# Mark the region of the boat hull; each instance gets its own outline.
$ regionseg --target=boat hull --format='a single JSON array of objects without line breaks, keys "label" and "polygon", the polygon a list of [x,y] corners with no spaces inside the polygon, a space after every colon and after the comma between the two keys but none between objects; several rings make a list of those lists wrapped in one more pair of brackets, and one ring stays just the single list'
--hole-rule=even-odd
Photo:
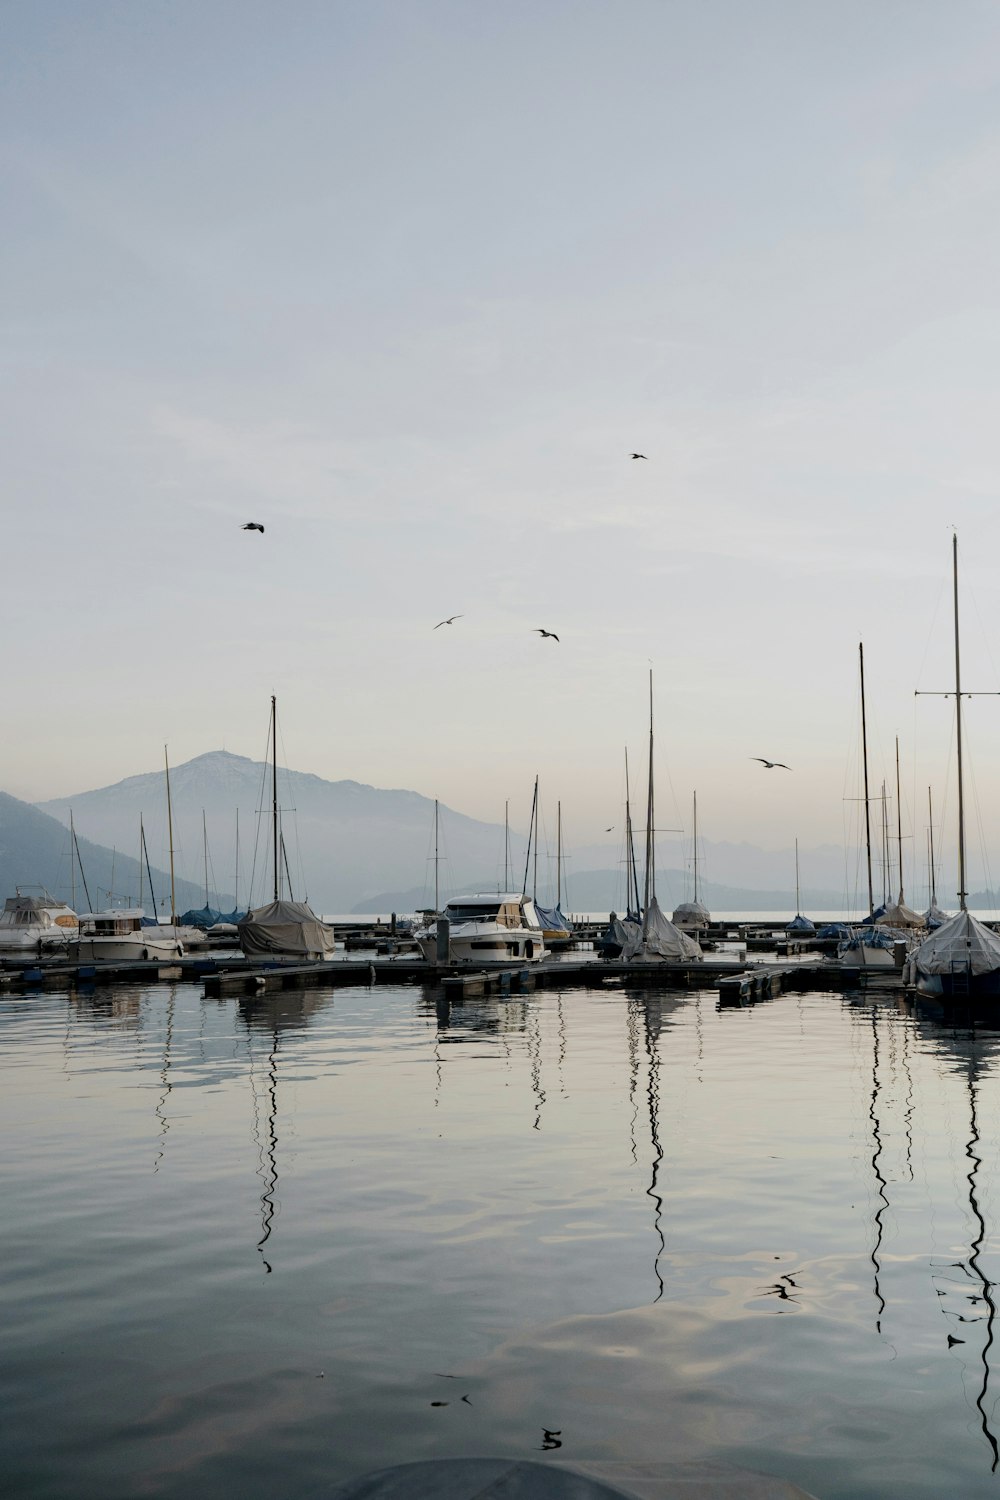
[{"label": "boat hull", "polygon": [[114,961],[127,962],[153,960],[171,960],[184,955],[183,945],[179,942],[127,937],[109,936],[72,940],[68,945],[68,956],[73,962],[82,963]]},{"label": "boat hull", "polygon": [[1000,1001],[1000,969],[980,974],[957,973],[928,974],[917,974],[916,985],[918,993],[941,1000],[951,1000],[965,1003],[986,1000]]},{"label": "boat hull", "polygon": [[[528,929],[510,929],[497,926],[494,930],[482,928],[469,934],[453,928],[450,934],[450,954],[452,962],[464,962],[480,964],[519,962],[536,962],[542,959],[546,952],[543,933]],[[437,958],[437,933],[432,932],[417,935],[415,940],[425,960],[435,962]]]}]

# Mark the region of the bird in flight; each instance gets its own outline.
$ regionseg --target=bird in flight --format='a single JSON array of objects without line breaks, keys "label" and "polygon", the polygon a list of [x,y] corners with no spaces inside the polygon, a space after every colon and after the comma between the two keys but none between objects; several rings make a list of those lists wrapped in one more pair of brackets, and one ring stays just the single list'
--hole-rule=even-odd
[{"label": "bird in flight", "polygon": [[251,522],[243,525],[241,529],[245,531],[257,531],[263,534],[265,529],[263,525],[259,523]]},{"label": "bird in flight", "polygon": [[787,769],[792,769],[783,763],[770,761],[760,757],[751,757],[751,759],[758,761],[764,765],[768,770],[776,767]]},{"label": "bird in flight", "polygon": [[453,616],[443,620],[433,627],[435,630],[443,625],[451,625],[456,619],[465,617],[461,614],[457,614]]},{"label": "bird in flight", "polygon": [[603,831],[608,832],[613,831],[613,829],[614,825],[610,825],[612,826],[607,828]]},{"label": "bird in flight", "polygon": [[539,627],[534,629],[533,633],[538,633],[544,638],[550,638],[558,642],[559,642],[559,638],[557,634]]},{"label": "bird in flight", "polygon": [[630,456],[632,460],[642,459],[648,461],[647,455],[637,452],[633,452]]}]

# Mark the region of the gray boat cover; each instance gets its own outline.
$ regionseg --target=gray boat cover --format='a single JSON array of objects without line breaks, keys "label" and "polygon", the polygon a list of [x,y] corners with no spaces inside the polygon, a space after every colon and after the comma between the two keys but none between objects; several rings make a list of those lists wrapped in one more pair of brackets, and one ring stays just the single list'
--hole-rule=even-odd
[{"label": "gray boat cover", "polygon": [[1000,970],[1000,937],[966,910],[948,919],[925,939],[913,952],[912,958],[919,973],[924,975],[943,974],[966,971],[978,975]]},{"label": "gray boat cover", "polygon": [[687,930],[707,927],[711,921],[710,912],[704,904],[698,901],[680,903],[674,911],[671,919],[673,924]]},{"label": "gray boat cover", "polygon": [[247,958],[298,957],[305,959],[326,957],[334,952],[334,934],[316,916],[307,903],[279,900],[251,911],[238,924],[239,944]]},{"label": "gray boat cover", "polygon": [[654,896],[647,908],[641,930],[624,945],[621,957],[624,962],[637,962],[667,960],[680,961],[701,960],[703,954],[699,943],[668,920]]},{"label": "gray boat cover", "polygon": [[948,914],[944,913],[938,906],[934,900],[923,915],[923,922],[929,930],[933,930],[939,927],[944,923],[949,920]]},{"label": "gray boat cover", "polygon": [[472,1457],[421,1461],[382,1469],[339,1485],[324,1494],[323,1500],[814,1500],[808,1493],[786,1479],[716,1463],[642,1463],[583,1461],[572,1464],[513,1459]]},{"label": "gray boat cover", "polygon": [[925,926],[924,918],[906,905],[901,891],[895,904],[890,904],[884,907],[876,919],[877,925],[901,928],[916,928]]}]

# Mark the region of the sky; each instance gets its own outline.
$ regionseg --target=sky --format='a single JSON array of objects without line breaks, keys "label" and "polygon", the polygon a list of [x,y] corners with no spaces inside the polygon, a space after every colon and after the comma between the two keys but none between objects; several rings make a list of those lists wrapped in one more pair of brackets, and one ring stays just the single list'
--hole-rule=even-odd
[{"label": "sky", "polygon": [[[913,695],[952,684],[951,540],[958,533],[965,684],[999,692],[1000,441],[1000,9],[977,1],[802,4],[797,0],[510,0],[506,3],[171,0],[8,0],[0,11],[2,262],[3,747],[0,788],[32,801],[101,785],[215,748],[261,757],[274,692],[288,764],[324,776],[414,789],[479,818],[526,824],[536,772],[549,807],[562,800],[568,840],[592,845],[620,815],[625,745],[643,774],[649,667],[654,669],[660,806],[683,811],[696,787],[704,836],[773,846],[844,839],[859,794],[857,642],[865,641],[873,782],[891,778],[900,735],[904,817],[921,852],[927,784],[947,817],[954,804],[951,700]],[[967,701],[976,840],[1000,850],[1000,700]],[[755,755],[786,761],[793,771],[764,771]]]}]

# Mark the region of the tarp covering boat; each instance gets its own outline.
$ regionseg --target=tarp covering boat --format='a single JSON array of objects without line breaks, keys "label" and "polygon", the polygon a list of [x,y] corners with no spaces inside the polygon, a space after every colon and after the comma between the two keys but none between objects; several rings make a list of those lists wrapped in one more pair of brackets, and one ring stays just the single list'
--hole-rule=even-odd
[{"label": "tarp covering boat", "polygon": [[849,939],[851,935],[850,928],[844,923],[830,923],[820,927],[816,936],[821,939]]},{"label": "tarp covering boat", "polygon": [[815,933],[816,929],[811,920],[801,914],[797,914],[791,921],[786,924],[785,931],[789,934],[800,934],[809,935]]},{"label": "tarp covering boat", "polygon": [[334,953],[334,934],[316,916],[306,903],[279,899],[249,912],[238,924],[239,943],[244,954],[249,958],[288,957],[307,959],[328,957]]},{"label": "tarp covering boat", "polygon": [[699,943],[672,923],[665,915],[654,896],[647,907],[641,930],[623,947],[622,958],[624,962],[636,962],[664,960],[681,961],[699,960],[704,956]]},{"label": "tarp covering boat", "polygon": [[181,924],[197,927],[206,930],[220,920],[225,920],[221,912],[207,905],[200,909],[191,909],[181,914],[179,920]]},{"label": "tarp covering boat", "polygon": [[963,973],[982,975],[1000,970],[1000,937],[966,910],[948,919],[922,942],[911,955],[918,973],[924,975]]},{"label": "tarp covering boat", "polygon": [[904,901],[901,891],[896,903],[885,906],[877,916],[876,920],[878,925],[899,928],[921,928],[925,925],[923,917],[908,907]]},{"label": "tarp covering boat", "polygon": [[571,931],[570,924],[558,906],[552,909],[543,908],[536,900],[534,906],[541,926],[546,936],[570,935]]},{"label": "tarp covering boat", "polygon": [[623,918],[612,912],[607,927],[595,944],[596,949],[610,957],[619,957],[628,943],[641,938],[641,922],[631,914]]},{"label": "tarp covering boat", "polygon": [[934,900],[923,915],[924,925],[931,931],[935,930],[949,920],[949,916],[940,909]]},{"label": "tarp covering boat", "polygon": [[711,914],[705,905],[699,901],[681,903],[674,911],[671,920],[674,925],[686,931],[705,929],[711,924]]}]

